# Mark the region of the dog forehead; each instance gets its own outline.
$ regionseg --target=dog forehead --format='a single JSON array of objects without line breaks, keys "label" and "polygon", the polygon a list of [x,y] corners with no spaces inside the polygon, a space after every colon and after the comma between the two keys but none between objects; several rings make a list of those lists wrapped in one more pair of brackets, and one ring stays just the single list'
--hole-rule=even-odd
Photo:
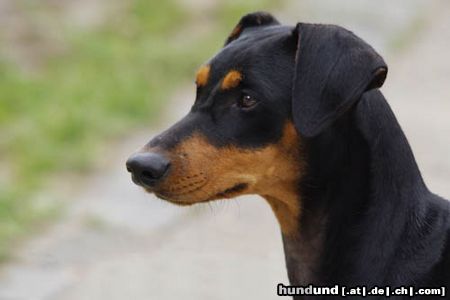
[{"label": "dog forehead", "polygon": [[292,27],[286,26],[269,26],[271,27],[261,29],[257,28],[251,28],[243,32],[241,36],[227,45],[216,54],[208,63],[211,68],[211,79],[215,81],[222,79],[230,70],[237,70],[245,73],[247,69],[257,68],[260,63],[266,63],[268,58],[277,56],[283,52],[284,43],[291,34]]}]

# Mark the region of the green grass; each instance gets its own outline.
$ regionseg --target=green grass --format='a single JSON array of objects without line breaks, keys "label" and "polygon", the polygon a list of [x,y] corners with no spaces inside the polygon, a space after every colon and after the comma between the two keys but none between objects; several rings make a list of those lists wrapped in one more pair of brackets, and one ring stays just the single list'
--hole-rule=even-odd
[{"label": "green grass", "polygon": [[2,165],[0,176],[0,259],[7,257],[12,242],[54,215],[53,208],[40,209],[35,203],[33,196],[48,180],[66,172],[88,172],[94,161],[112,140],[135,128],[154,122],[171,92],[180,83],[192,79],[196,67],[222,45],[225,38],[242,14],[257,9],[268,8],[272,6],[268,0],[230,1],[220,5],[214,10],[216,30],[182,44],[171,38],[196,16],[175,5],[175,1],[158,1],[136,0],[121,17],[91,31],[75,30],[70,27],[64,28],[64,41],[67,51],[51,59],[37,74],[24,72],[0,56],[0,161]]}]

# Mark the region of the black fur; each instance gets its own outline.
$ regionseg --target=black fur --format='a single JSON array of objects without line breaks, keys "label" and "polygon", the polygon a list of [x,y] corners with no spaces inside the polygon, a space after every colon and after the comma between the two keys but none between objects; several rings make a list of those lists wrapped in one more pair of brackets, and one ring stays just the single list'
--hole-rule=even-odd
[{"label": "black fur", "polygon": [[[424,183],[407,140],[379,89],[385,78],[388,69],[382,58],[368,45],[350,32],[338,26],[299,24],[295,27],[281,25],[269,14],[251,14],[241,20],[239,33],[229,38],[224,48],[210,61],[211,75],[206,86],[199,88],[195,104],[188,116],[152,141],[149,145],[169,149],[195,132],[201,132],[210,143],[218,147],[233,145],[244,148],[255,149],[279,141],[285,121],[293,121],[303,141],[307,168],[306,173],[299,185],[299,201],[302,206],[297,238],[283,236],[288,271],[291,284],[345,285],[438,287],[445,286],[450,290],[450,203],[429,191]],[[220,80],[231,69],[239,70],[243,75],[243,80],[239,87],[224,91],[220,90]],[[245,94],[251,95],[259,103],[251,109],[241,109],[235,102]],[[317,258],[310,260],[311,255]]]},{"label": "black fur", "polygon": [[251,27],[256,27],[274,25],[278,25],[279,23],[271,14],[264,12],[254,12],[243,16],[236,26],[231,35],[226,39],[225,45],[226,45],[233,41],[241,36],[243,31]]},{"label": "black fur", "polygon": [[[364,94],[355,108],[320,135],[308,140],[308,177],[302,182],[303,208],[304,212],[299,226],[304,237],[299,241],[284,238],[287,248],[303,250],[308,247],[308,238],[323,234],[323,251],[320,258],[320,264],[313,266],[313,283],[325,285],[341,284],[349,286],[383,286],[450,287],[450,203],[428,191],[422,179],[407,140],[382,94],[376,90]],[[298,282],[300,270],[289,264],[297,260],[287,253],[291,282]]]},{"label": "black fur", "polygon": [[387,73],[387,66],[381,57],[367,44],[350,32],[339,27],[330,25],[297,24],[294,34],[298,35],[295,73],[293,89],[293,116],[297,127],[303,135],[308,137],[316,135],[344,113],[358,100],[364,92],[382,85]]}]

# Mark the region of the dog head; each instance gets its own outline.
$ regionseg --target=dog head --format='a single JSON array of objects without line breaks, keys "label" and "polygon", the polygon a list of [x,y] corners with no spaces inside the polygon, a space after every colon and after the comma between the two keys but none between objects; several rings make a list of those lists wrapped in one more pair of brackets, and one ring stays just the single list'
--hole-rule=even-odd
[{"label": "dog head", "polygon": [[152,140],[128,160],[127,166],[135,182],[159,197],[180,205],[191,204],[252,193],[271,198],[287,191],[296,191],[305,169],[307,162],[302,145],[310,138],[318,135],[353,106],[365,91],[380,87],[385,79],[387,68],[381,57],[367,44],[347,30],[336,26],[325,25],[299,24],[294,27],[281,25],[268,13],[253,13],[243,17],[234,29],[221,50],[198,70],[196,77],[197,95],[191,110],[187,116]]}]

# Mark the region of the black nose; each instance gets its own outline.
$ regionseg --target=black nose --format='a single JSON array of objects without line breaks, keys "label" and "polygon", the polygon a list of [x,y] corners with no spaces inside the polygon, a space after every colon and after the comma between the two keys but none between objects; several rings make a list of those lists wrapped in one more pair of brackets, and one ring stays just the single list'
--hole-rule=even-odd
[{"label": "black nose", "polygon": [[162,179],[167,172],[170,166],[170,161],[160,154],[156,153],[149,152],[145,153],[138,153],[133,155],[127,160],[126,165],[127,169],[132,175],[133,181],[137,184],[141,185],[145,187],[153,187],[158,181]]}]

